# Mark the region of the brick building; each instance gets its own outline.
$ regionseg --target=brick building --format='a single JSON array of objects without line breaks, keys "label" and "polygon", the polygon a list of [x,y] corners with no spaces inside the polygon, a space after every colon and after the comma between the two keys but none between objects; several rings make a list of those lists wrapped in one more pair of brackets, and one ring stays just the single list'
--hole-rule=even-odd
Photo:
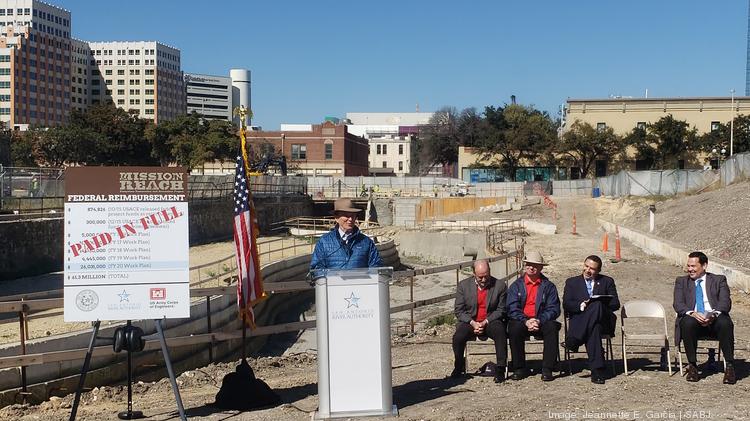
[{"label": "brick building", "polygon": [[252,131],[247,133],[248,143],[253,147],[259,147],[263,144],[270,144],[287,159],[290,172],[313,176],[368,176],[368,158],[369,148],[367,140],[348,132],[346,125],[326,121],[321,124],[283,124],[280,131]]}]

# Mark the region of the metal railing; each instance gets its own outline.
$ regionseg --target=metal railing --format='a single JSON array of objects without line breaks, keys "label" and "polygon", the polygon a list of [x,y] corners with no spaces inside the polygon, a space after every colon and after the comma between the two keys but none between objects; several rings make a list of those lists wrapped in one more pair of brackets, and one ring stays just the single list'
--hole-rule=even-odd
[{"label": "metal railing", "polygon": [[[63,308],[63,298],[37,298],[49,293],[27,294],[19,300],[0,302],[0,314],[16,314],[19,321],[20,355],[0,357],[0,369],[20,367],[22,375],[21,397],[27,396],[26,367],[34,365],[65,361],[80,360],[88,350],[82,348],[31,354],[26,354],[26,342],[29,338],[28,333],[28,322],[31,314]],[[242,330],[228,332],[212,332],[211,319],[211,297],[220,296],[235,296],[237,287],[231,285],[221,287],[205,288],[192,288],[190,292],[191,299],[196,300],[204,299],[206,303],[206,333],[198,333],[187,336],[171,337],[167,339],[168,345],[174,347],[201,344],[209,344],[209,359],[213,360],[213,345],[220,341],[234,340],[242,338]],[[449,271],[456,271],[456,285],[460,280],[460,270],[474,266],[472,260],[459,263],[431,268],[394,272],[393,279],[409,279],[410,298],[408,303],[391,307],[390,314],[406,311],[410,311],[409,331],[413,332],[415,325],[414,309],[450,300],[455,297],[455,293],[446,294],[426,299],[414,300],[414,277]],[[489,262],[505,261],[507,275],[497,281],[504,282],[511,280],[520,273],[520,258],[523,254],[523,241],[515,242],[519,249],[488,258]],[[304,321],[257,327],[255,330],[248,332],[248,336],[259,336],[307,329],[315,327],[315,320]],[[289,281],[266,284],[266,288],[269,295],[295,292],[309,290],[313,288],[307,281]],[[111,346],[99,346],[94,348],[93,356],[109,355],[113,353]],[[153,339],[146,341],[145,351],[156,350],[160,347],[159,340]],[[511,270],[511,261],[515,263],[515,270]],[[219,263],[224,259],[203,266]]]}]

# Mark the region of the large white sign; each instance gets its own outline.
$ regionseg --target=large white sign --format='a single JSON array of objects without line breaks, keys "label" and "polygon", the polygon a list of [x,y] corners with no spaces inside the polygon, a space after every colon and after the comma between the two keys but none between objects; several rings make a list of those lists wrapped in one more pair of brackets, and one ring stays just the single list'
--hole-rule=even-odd
[{"label": "large white sign", "polygon": [[183,168],[141,167],[81,167],[66,170],[64,292],[64,320],[69,321],[119,320],[170,318],[188,318],[190,311],[189,282],[189,257],[187,175]]}]

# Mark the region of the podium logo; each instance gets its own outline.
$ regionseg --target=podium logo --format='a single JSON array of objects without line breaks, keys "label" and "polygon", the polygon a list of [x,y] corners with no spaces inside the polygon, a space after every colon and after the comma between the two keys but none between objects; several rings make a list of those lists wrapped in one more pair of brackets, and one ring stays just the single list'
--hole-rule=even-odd
[{"label": "podium logo", "polygon": [[359,303],[360,297],[356,297],[356,296],[353,291],[348,298],[344,298],[347,303],[347,309],[351,308],[352,307],[359,308]]},{"label": "podium logo", "polygon": [[153,300],[165,300],[166,298],[166,288],[150,288],[149,292],[150,294],[150,299]]}]

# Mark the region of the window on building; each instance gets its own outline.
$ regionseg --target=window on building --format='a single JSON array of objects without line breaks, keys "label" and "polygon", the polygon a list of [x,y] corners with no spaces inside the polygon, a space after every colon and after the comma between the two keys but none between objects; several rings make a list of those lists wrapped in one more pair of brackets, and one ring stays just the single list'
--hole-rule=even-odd
[{"label": "window on building", "polygon": [[112,71],[111,69],[107,69],[106,71],[105,69],[105,75],[112,75]]},{"label": "window on building", "polygon": [[145,95],[154,95],[154,90],[152,89],[145,89]]},{"label": "window on building", "polygon": [[380,144],[377,144],[376,149],[376,154],[381,154],[382,149]]},{"label": "window on building", "polygon": [[303,160],[307,159],[306,156],[306,145],[304,144],[292,144],[291,147],[292,155],[292,159],[299,160]]},{"label": "window on building", "polygon": [[382,154],[387,154],[387,145],[384,144],[382,147]]},{"label": "window on building", "polygon": [[717,131],[720,127],[720,122],[718,121],[712,121],[710,127],[711,132]]},{"label": "window on building", "polygon": [[404,145],[397,145],[399,146],[398,150],[398,154],[401,155],[403,155],[404,151]]},{"label": "window on building", "polygon": [[98,89],[92,89],[92,95],[98,95],[96,96],[100,95],[100,90]]},{"label": "window on building", "polygon": [[387,168],[387,161],[382,161],[382,168]]},{"label": "window on building", "polygon": [[146,115],[152,115],[154,114],[154,110],[152,109],[146,109],[145,112]]},{"label": "window on building", "polygon": [[403,161],[399,161],[398,164],[398,169],[399,171],[403,171]]},{"label": "window on building", "polygon": [[110,96],[112,95],[112,90],[108,89],[105,90],[105,95]]},{"label": "window on building", "polygon": [[125,85],[125,80],[119,79],[117,81],[117,85]]},{"label": "window on building", "polygon": [[140,75],[140,69],[130,69],[129,73],[131,76],[134,75]]},{"label": "window on building", "polygon": [[125,90],[123,89],[118,89],[117,92],[118,95],[125,95]]},{"label": "window on building", "polygon": [[327,143],[323,146],[325,146],[325,159],[327,160],[331,160],[333,157],[333,144],[331,143]]},{"label": "window on building", "polygon": [[117,75],[124,75],[125,73],[124,69],[118,69],[117,71]]},{"label": "window on building", "polygon": [[154,85],[154,80],[152,79],[145,79],[145,85]]},{"label": "window on building", "polygon": [[[117,102],[118,105],[123,105],[125,104],[125,100],[123,99],[118,99]],[[79,101],[80,103],[80,99],[79,97]]]},{"label": "window on building", "polygon": [[154,103],[154,99],[145,99],[145,104],[148,105],[153,105]]},{"label": "window on building", "polygon": [[637,122],[637,123],[636,127],[641,130],[645,130],[646,128],[646,122]]},{"label": "window on building", "polygon": [[606,123],[602,122],[598,122],[596,125],[597,132],[598,131],[602,131],[606,129]]},{"label": "window on building", "polygon": [[92,85],[96,86],[100,85],[100,80],[98,79],[94,79],[91,81]]},{"label": "window on building", "polygon": [[145,75],[154,75],[154,69],[145,69],[144,72]]}]

